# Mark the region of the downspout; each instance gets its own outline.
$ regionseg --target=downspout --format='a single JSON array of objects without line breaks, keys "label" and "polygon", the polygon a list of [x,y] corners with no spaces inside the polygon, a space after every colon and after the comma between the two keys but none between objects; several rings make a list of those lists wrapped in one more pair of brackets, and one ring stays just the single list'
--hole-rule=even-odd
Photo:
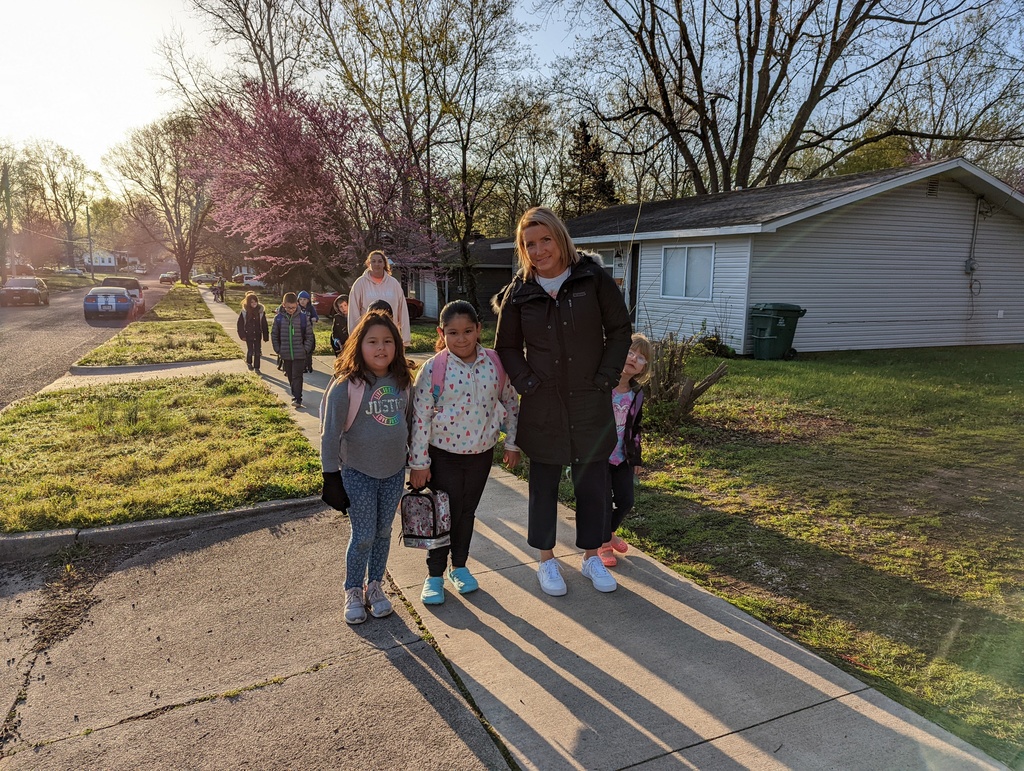
[{"label": "downspout", "polygon": [[976,254],[976,247],[980,218],[981,205],[984,198],[983,196],[977,196],[969,255],[964,264],[964,272],[968,276],[969,310],[966,320],[971,321],[974,315],[974,298],[980,290],[980,283],[972,277],[977,267]]}]

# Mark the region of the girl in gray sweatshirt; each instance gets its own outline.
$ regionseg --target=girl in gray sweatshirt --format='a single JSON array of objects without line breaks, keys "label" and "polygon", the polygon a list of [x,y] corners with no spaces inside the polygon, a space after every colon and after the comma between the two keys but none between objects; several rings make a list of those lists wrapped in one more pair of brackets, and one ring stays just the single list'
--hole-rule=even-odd
[{"label": "girl in gray sweatshirt", "polygon": [[404,483],[411,410],[410,388],[411,380],[400,332],[391,319],[383,314],[369,313],[360,320],[335,363],[334,377],[325,394],[321,410],[321,454],[324,479],[324,499],[330,503],[333,495],[347,493],[351,533],[346,555],[346,598],[345,621],[353,625],[364,622],[367,608],[375,618],[391,614],[392,606],[380,587],[390,549],[391,528]]}]

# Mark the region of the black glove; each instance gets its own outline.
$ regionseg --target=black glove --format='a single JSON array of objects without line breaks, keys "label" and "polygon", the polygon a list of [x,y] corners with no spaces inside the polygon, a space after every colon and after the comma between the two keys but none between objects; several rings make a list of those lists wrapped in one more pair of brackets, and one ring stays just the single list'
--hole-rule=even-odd
[{"label": "black glove", "polygon": [[349,497],[344,487],[340,471],[336,472],[323,472],[323,487],[322,500],[331,507],[346,514],[350,504]]}]

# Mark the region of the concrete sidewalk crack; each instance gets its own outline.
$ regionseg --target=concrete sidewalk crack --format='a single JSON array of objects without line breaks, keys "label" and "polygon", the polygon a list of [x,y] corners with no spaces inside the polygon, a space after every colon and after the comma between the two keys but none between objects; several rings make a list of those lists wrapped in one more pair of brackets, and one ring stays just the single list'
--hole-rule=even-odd
[{"label": "concrete sidewalk crack", "polygon": [[768,725],[781,719],[807,711],[845,698],[849,696],[872,690],[869,685],[864,687],[843,693],[766,719],[746,726],[660,753],[620,768],[615,771],[625,771],[662,758],[670,757],[678,753],[704,745],[715,742],[727,737],[737,735],[761,726]]}]

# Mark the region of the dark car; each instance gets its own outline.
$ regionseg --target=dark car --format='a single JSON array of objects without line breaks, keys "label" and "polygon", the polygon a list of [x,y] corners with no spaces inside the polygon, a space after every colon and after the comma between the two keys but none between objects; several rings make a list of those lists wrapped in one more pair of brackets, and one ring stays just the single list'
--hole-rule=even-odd
[{"label": "dark car", "polygon": [[136,304],[126,288],[115,286],[103,286],[91,288],[84,298],[84,315],[87,320],[106,316],[130,318],[137,313]]},{"label": "dark car", "polygon": [[108,276],[103,279],[100,287],[120,287],[126,289],[136,305],[139,313],[145,312],[145,300],[142,293],[144,289],[149,288],[140,283],[138,279],[134,278],[118,276]]},{"label": "dark car", "polygon": [[179,280],[179,274],[176,272],[166,272],[159,275],[159,283],[164,284],[164,283],[173,284]]},{"label": "dark car", "polygon": [[33,277],[11,277],[0,291],[0,306],[19,304],[49,305],[49,292],[46,283],[41,279]]}]

